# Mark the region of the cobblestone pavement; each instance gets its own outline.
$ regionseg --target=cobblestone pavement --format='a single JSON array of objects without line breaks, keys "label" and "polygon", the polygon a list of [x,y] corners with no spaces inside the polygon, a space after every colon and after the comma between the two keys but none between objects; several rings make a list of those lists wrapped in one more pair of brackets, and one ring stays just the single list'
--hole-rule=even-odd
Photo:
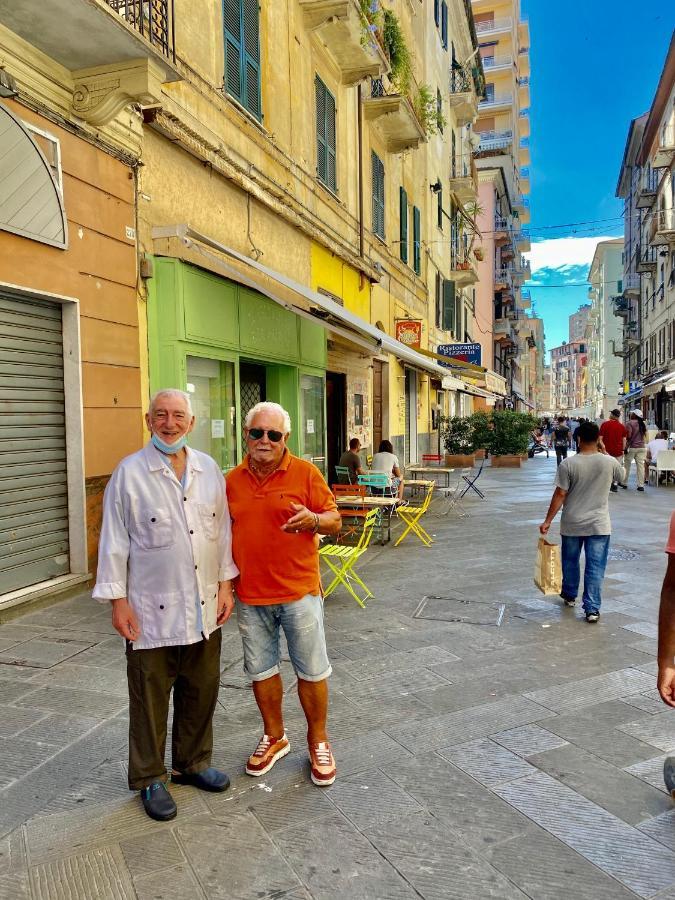
[{"label": "cobblestone pavement", "polygon": [[657,699],[654,676],[658,596],[665,565],[663,546],[675,489],[622,492],[611,498],[615,533],[600,624],[593,626],[533,588],[532,571],[537,532],[552,490],[554,460],[534,459],[518,470],[486,470],[481,480],[488,499],[468,501],[468,518],[434,516],[428,522],[437,542],[427,550],[415,539],[373,550],[362,569],[376,596],[363,611],[343,592],[326,603],[327,630],[333,662],[331,732],[340,773],[334,787],[321,790],[309,783],[302,716],[286,662],[287,728],[295,751],[260,781],[246,777],[242,764],[259,737],[259,718],[241,668],[240,640],[231,624],[224,634],[222,688],[215,723],[215,762],[232,773],[232,789],[225,795],[207,795],[187,787],[173,787],[180,815],[168,825],[150,821],[125,786],[126,694],[122,648],[109,623],[109,611],[82,595],[0,625],[0,900],[89,900],[225,898],[341,898],[458,898],[462,900],[675,898],[675,809],[661,782],[662,759],[675,748],[674,718]]}]

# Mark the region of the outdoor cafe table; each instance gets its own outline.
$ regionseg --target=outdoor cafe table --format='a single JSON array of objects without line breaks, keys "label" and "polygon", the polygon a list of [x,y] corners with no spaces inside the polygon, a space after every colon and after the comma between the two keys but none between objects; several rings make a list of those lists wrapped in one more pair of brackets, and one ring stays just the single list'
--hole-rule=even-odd
[{"label": "outdoor cafe table", "polygon": [[[376,496],[344,495],[346,496],[339,496],[336,501],[338,508],[345,508],[345,516],[349,515],[348,510],[357,508],[364,509],[378,509],[387,514],[387,541],[391,541],[391,520],[394,510],[401,502],[398,497]],[[384,532],[384,522],[381,518],[380,525],[380,544],[385,545]]]},{"label": "outdoor cafe table", "polygon": [[406,468],[406,475],[411,475],[413,480],[418,481],[418,476],[433,475],[443,474],[445,478],[445,482],[444,487],[449,487],[451,473],[455,472],[456,468],[438,465],[422,466],[415,465]]}]

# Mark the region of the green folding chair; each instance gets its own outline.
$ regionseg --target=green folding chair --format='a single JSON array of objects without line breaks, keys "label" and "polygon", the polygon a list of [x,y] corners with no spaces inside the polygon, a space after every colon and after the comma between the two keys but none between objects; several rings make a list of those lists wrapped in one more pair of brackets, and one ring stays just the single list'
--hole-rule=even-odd
[{"label": "green folding chair", "polygon": [[336,477],[339,484],[351,484],[351,478],[350,471],[349,467],[336,465],[335,467]]},{"label": "green folding chair", "polygon": [[[324,592],[324,597],[328,597],[341,583],[361,607],[365,609],[365,601],[372,597],[373,593],[356,573],[354,569],[355,564],[366,551],[370,543],[375,526],[378,520],[378,510],[372,510],[366,515],[362,532],[358,544],[354,546],[335,544],[327,544],[320,547],[319,552],[319,557],[324,560],[335,576]],[[360,596],[354,588],[353,582],[365,592]]]}]

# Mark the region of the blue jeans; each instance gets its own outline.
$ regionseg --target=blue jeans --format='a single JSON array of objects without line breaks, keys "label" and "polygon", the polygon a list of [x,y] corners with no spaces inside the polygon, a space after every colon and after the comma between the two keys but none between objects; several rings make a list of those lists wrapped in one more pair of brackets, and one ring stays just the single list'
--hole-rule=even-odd
[{"label": "blue jeans", "polygon": [[562,536],[562,564],[563,580],[561,594],[566,599],[576,599],[580,582],[580,559],[582,547],[585,551],[585,565],[583,599],[583,608],[586,613],[599,613],[601,604],[601,589],[606,567],[610,540],[610,535],[574,536]]}]

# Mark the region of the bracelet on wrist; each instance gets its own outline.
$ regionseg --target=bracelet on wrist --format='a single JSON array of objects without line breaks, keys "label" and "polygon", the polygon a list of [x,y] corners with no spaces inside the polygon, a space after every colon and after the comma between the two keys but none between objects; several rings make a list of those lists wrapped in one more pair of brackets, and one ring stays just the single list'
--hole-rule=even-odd
[{"label": "bracelet on wrist", "polygon": [[313,534],[317,534],[319,530],[320,524],[319,518],[318,514],[314,513],[313,513],[315,521],[312,531]]}]

